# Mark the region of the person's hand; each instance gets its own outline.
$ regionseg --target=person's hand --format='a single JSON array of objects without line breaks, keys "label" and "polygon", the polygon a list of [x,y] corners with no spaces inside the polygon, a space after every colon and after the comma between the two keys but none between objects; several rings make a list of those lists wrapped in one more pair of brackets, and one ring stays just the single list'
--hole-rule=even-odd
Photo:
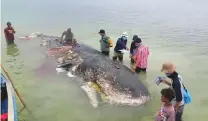
[{"label": "person's hand", "polygon": [[130,52],[129,57],[129,58],[133,58],[132,54]]},{"label": "person's hand", "polygon": [[132,69],[136,70],[134,69],[136,69],[136,65],[135,63],[132,67]]},{"label": "person's hand", "polygon": [[176,102],[176,105],[175,103],[174,108],[175,112],[177,112],[179,107],[180,102]]},{"label": "person's hand", "polygon": [[13,30],[8,30],[8,31],[11,35],[13,32]]},{"label": "person's hand", "polygon": [[157,112],[158,117],[159,116],[163,115],[162,114],[162,113],[159,109]]},{"label": "person's hand", "polygon": [[176,113],[178,109],[175,105],[174,108],[174,109]]}]

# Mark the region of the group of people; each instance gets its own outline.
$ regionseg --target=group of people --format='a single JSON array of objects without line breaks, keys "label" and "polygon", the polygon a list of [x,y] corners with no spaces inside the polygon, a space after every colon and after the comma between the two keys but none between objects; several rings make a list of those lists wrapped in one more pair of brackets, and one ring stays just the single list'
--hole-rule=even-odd
[{"label": "group of people", "polygon": [[[182,116],[184,108],[185,103],[184,100],[183,89],[185,88],[183,84],[182,77],[176,71],[174,64],[170,62],[167,62],[162,65],[162,67],[161,71],[164,72],[167,77],[168,78],[162,78],[161,76],[161,82],[169,86],[168,88],[165,88],[161,90],[161,97],[162,105],[160,109],[156,114],[155,119],[155,121],[182,121]],[[114,48],[113,60],[115,61],[116,60],[123,61],[123,54],[121,50],[129,50],[129,56],[131,59],[131,63],[136,66],[134,68],[136,73],[140,73],[141,71],[146,72],[148,60],[149,52],[148,46],[144,45],[138,35],[134,35],[131,43],[130,50],[127,46],[128,36],[127,32],[123,32],[121,36],[122,37],[119,37]],[[110,48],[113,47],[113,43],[111,37],[107,36],[105,30],[101,29],[99,32],[100,36],[101,34],[100,45],[100,49],[103,54],[108,56],[110,52]],[[11,25],[11,23],[7,21],[7,28],[4,29],[4,30],[6,41],[9,45],[10,44],[14,43],[14,37],[15,31]],[[61,41],[65,42],[66,43],[73,43],[74,39],[74,34],[72,33],[70,28],[66,30],[68,31],[64,31],[61,37]],[[169,77],[170,81],[167,80]]]},{"label": "group of people", "polygon": [[[184,101],[183,88],[185,88],[182,82],[183,82],[181,75],[180,75],[176,72],[174,64],[170,62],[167,62],[162,65],[162,67],[161,71],[164,72],[167,77],[168,78],[164,78],[160,77],[160,81],[165,84],[169,86],[168,88],[165,88],[161,90],[161,97],[162,105],[158,112],[156,113],[155,117],[155,121],[182,121],[182,116],[184,108],[185,103]],[[131,44],[130,49],[127,47],[128,35],[126,32],[123,32],[121,36],[122,37],[119,37],[114,48],[113,60],[117,60],[122,61],[123,59],[123,54],[121,50],[130,50],[130,53],[131,63],[136,66],[134,68],[136,73],[145,72],[146,72],[148,60],[149,52],[148,46],[144,45],[138,35],[134,35]],[[101,52],[105,55],[109,55],[110,51],[110,47],[114,47],[112,45],[112,41],[110,37],[106,35],[105,30],[102,29],[98,32],[101,36],[100,44],[100,48]],[[167,80],[170,79],[170,81]]]},{"label": "group of people", "polygon": [[[118,59],[119,61],[123,61],[123,54],[122,50],[126,50],[130,52],[129,55],[130,53],[129,57],[131,58],[131,62],[136,73],[145,72],[146,72],[148,60],[149,52],[148,46],[147,46],[143,44],[141,39],[137,36],[139,35],[134,35],[132,40],[133,40],[131,44],[130,49],[127,47],[128,37],[128,33],[124,31],[118,39],[114,48],[114,53],[112,58],[114,61]],[[101,34],[100,45],[100,49],[103,54],[108,56],[110,52],[110,48],[113,47],[112,39],[106,34],[105,30],[101,29],[99,32],[100,36]]]}]

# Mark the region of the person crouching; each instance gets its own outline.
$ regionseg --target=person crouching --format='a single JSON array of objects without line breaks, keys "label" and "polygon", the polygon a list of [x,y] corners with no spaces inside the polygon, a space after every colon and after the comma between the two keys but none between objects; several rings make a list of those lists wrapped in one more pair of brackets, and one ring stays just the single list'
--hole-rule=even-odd
[{"label": "person crouching", "polygon": [[120,38],[118,38],[116,45],[114,49],[114,54],[113,59],[114,61],[117,60],[118,57],[119,61],[123,61],[123,54],[120,50],[126,49],[124,50],[129,50],[127,46],[126,47],[128,35],[126,32],[123,32]]}]

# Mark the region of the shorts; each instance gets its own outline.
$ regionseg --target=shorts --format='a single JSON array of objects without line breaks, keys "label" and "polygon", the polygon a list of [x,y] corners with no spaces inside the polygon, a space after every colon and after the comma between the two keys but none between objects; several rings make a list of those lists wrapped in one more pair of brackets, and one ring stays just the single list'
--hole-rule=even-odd
[{"label": "shorts", "polygon": [[123,59],[123,53],[119,53],[114,51],[113,60],[117,60],[117,57],[121,62]]},{"label": "shorts", "polygon": [[109,56],[109,53],[111,52],[106,51],[102,51],[102,54]]},{"label": "shorts", "polygon": [[146,72],[146,68],[144,68],[136,67],[135,72],[138,73],[142,72]]}]

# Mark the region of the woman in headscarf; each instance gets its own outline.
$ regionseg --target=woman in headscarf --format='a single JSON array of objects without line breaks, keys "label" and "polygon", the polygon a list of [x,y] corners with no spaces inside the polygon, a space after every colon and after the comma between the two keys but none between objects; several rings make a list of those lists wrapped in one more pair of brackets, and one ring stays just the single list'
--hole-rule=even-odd
[{"label": "woman in headscarf", "polygon": [[135,44],[135,41],[138,37],[138,35],[134,35],[132,40],[133,40],[130,47],[130,56],[129,56],[131,59],[131,64],[135,63],[134,62],[133,56],[135,55],[135,51],[137,47]]}]

